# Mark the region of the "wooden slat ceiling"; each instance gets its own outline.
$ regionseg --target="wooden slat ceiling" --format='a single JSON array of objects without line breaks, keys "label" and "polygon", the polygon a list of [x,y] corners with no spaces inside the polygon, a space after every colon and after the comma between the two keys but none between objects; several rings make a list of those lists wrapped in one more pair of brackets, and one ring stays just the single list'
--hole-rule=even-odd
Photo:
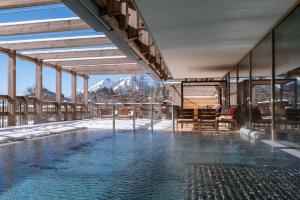
[{"label": "wooden slat ceiling", "polygon": [[52,38],[40,39],[24,40],[10,41],[6,41],[0,42],[0,46],[11,50],[36,50],[41,49],[62,48],[66,48],[81,47],[99,45],[112,45],[112,43],[106,36],[102,35],[93,35],[91,36],[82,36],[68,37]]},{"label": "wooden slat ceiling", "polygon": [[81,30],[90,29],[90,27],[83,21],[80,18],[76,17],[71,17],[73,18],[54,19],[40,20],[36,20],[24,22],[6,23],[1,23],[0,26],[0,36],[18,35],[25,34],[45,33],[52,32],[59,32],[66,31]]},{"label": "wooden slat ceiling", "polygon": [[[128,58],[117,48],[113,44],[105,35],[100,35],[95,33],[94,35],[78,36],[66,36],[32,39],[4,40],[0,41],[0,51],[10,53],[16,51],[17,57],[34,62],[43,62],[45,66],[48,66],[72,72],[76,72],[80,75],[113,74],[143,73],[145,71],[133,60]],[[13,36],[31,34],[56,33],[61,32],[87,30],[91,30],[89,26],[78,17],[50,19],[15,22],[0,23],[0,36]],[[0,2],[0,9],[7,9],[24,7],[45,5],[59,3],[61,1],[53,0],[5,0]]]},{"label": "wooden slat ceiling", "polygon": [[12,8],[27,7],[32,6],[45,5],[59,3],[61,2],[58,0],[1,0],[0,3],[0,9],[7,9]]},{"label": "wooden slat ceiling", "polygon": [[87,49],[75,49],[63,50],[59,50],[32,52],[24,52],[23,54],[34,57],[40,59],[54,59],[71,58],[90,57],[99,57],[116,56],[120,56],[125,55],[118,49],[114,49],[108,48],[110,49],[93,48],[89,48]]}]

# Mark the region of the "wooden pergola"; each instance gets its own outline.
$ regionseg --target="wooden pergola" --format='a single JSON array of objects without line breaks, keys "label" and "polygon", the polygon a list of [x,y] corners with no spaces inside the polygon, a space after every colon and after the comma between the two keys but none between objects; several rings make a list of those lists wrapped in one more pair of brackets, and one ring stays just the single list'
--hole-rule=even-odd
[{"label": "wooden pergola", "polygon": [[[44,66],[50,67],[56,69],[56,100],[58,111],[58,119],[61,119],[62,89],[62,72],[67,72],[71,74],[71,102],[73,107],[76,111],[76,100],[77,76],[84,77],[84,101],[85,111],[87,114],[88,100],[88,79],[89,75],[107,74],[125,74],[142,73],[146,71],[133,59],[126,56],[122,51],[117,48],[107,36],[101,33],[96,33],[92,35],[51,37],[39,39],[28,39],[4,41],[0,41],[0,52],[4,53],[8,55],[8,97],[9,101],[8,106],[8,126],[16,125],[16,59],[23,59],[35,63],[36,67],[36,108],[37,116],[42,116],[42,70]],[[85,30],[92,29],[83,20],[78,17],[69,17],[71,18],[48,19],[18,22],[0,23],[0,36],[12,36],[30,34],[38,34],[59,32]],[[54,0],[4,0],[0,2],[0,9],[9,9],[25,7],[46,5],[60,3],[60,1]]]}]

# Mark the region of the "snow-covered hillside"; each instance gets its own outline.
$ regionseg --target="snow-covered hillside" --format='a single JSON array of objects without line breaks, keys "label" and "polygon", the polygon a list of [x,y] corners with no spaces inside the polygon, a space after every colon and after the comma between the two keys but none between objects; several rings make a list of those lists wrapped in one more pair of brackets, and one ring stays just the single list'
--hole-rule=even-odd
[{"label": "snow-covered hillside", "polygon": [[102,80],[93,85],[89,88],[89,92],[96,92],[101,89],[104,88],[112,89],[115,92],[125,92],[129,90],[139,90],[143,87],[145,89],[149,88],[149,86],[146,82],[142,83],[142,81],[139,77],[131,75],[128,76],[124,78],[121,78],[118,80],[114,82],[109,79],[110,78],[104,79]]},{"label": "snow-covered hillside", "polygon": [[110,89],[113,85],[113,81],[112,83],[111,79],[107,78],[105,79],[104,79],[91,86],[89,89],[89,92],[96,92],[100,89],[106,88]]}]

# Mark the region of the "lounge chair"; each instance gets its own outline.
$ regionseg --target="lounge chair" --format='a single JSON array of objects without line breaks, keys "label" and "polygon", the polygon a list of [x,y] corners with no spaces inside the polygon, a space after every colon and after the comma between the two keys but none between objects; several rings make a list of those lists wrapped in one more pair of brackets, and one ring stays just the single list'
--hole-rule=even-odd
[{"label": "lounge chair", "polygon": [[100,115],[101,119],[108,118],[112,118],[113,117],[112,114],[113,116],[112,109],[108,108],[103,108],[101,109],[100,110]]},{"label": "lounge chair", "polygon": [[236,107],[232,107],[228,109],[227,110],[225,113],[222,113],[218,114],[216,125],[217,126],[217,130],[219,130],[220,126],[220,124],[227,124],[227,125],[229,128],[229,130],[236,130],[237,126],[236,116],[237,110],[237,108]]},{"label": "lounge chair", "polygon": [[183,127],[186,123],[186,125],[190,124],[194,124],[195,121],[194,116],[194,109],[182,109],[178,108],[177,111],[177,130],[178,128],[178,124],[182,125],[181,126],[181,129],[183,129]]},{"label": "lounge chair", "polygon": [[126,119],[130,118],[130,113],[128,109],[126,108],[119,108],[118,111],[118,118]]}]

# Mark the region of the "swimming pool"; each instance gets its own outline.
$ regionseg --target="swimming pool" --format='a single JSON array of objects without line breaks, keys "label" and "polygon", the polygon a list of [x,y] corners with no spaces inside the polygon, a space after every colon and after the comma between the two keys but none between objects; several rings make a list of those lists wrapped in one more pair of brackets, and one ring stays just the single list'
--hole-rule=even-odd
[{"label": "swimming pool", "polygon": [[287,198],[300,199],[300,162],[297,158],[263,144],[253,144],[247,141],[243,141],[238,134],[219,134],[215,133],[203,134],[173,134],[169,132],[139,132],[135,133],[127,132],[121,132],[114,134],[105,131],[89,130],[64,134],[0,147],[0,200],[14,199],[18,200],[37,199],[49,200],[64,199],[82,199],[86,200],[103,199],[211,199],[246,199],[261,198],[279,199]]}]

